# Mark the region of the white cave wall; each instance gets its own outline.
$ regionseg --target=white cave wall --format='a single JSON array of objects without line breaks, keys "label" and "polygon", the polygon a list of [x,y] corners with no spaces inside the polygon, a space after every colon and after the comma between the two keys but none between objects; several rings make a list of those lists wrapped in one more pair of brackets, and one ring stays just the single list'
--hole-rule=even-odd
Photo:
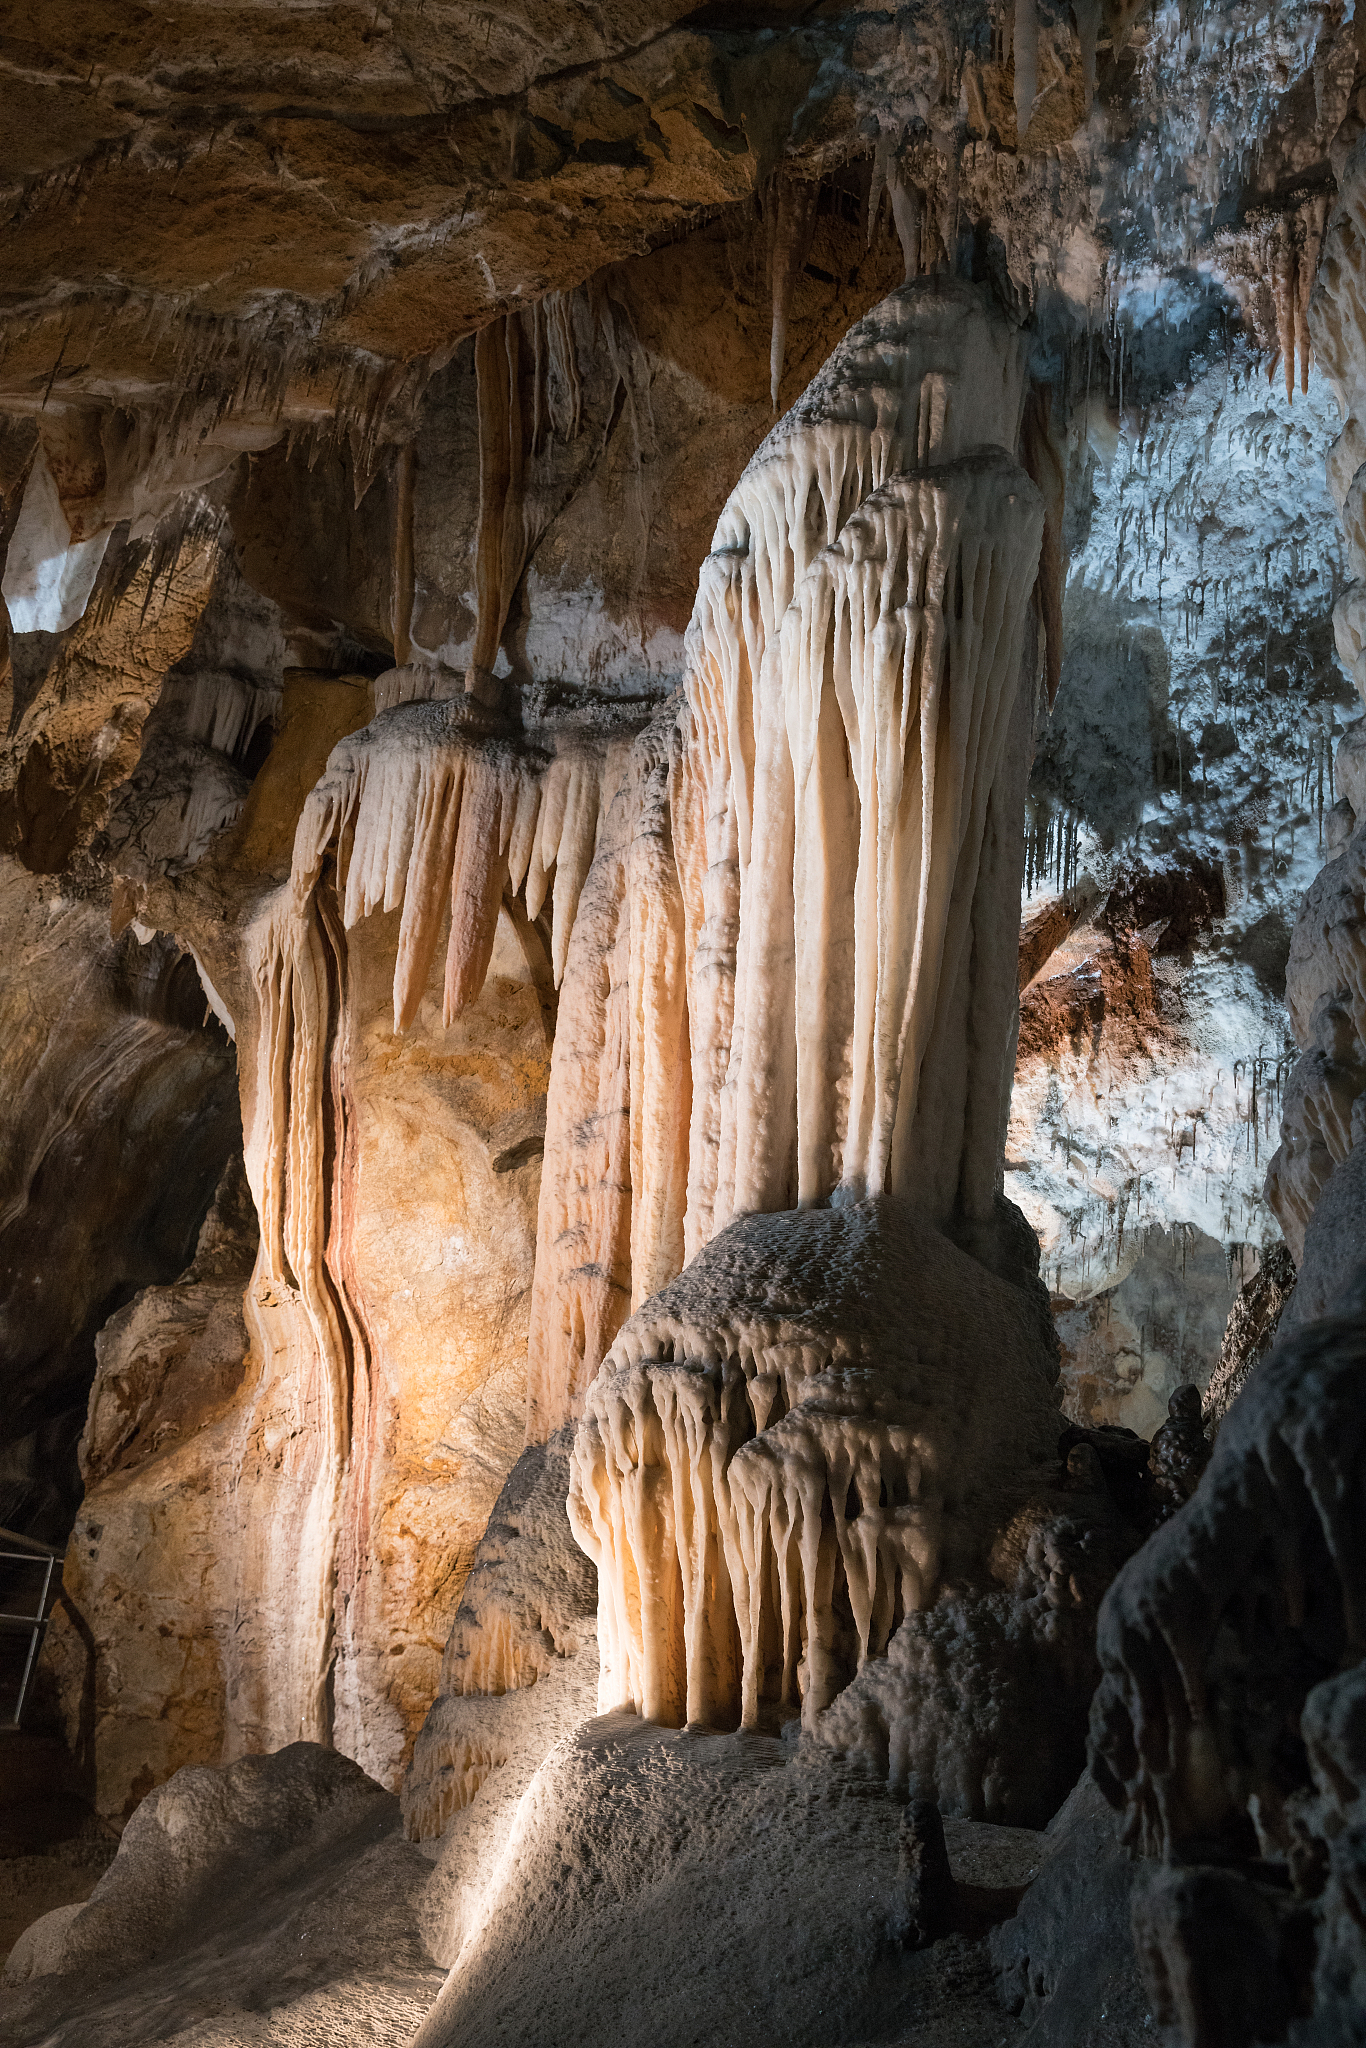
[{"label": "white cave wall", "polygon": [[[1086,1307],[1104,1297],[1104,1325],[1114,1321],[1112,1294],[1145,1258],[1178,1282],[1164,1317],[1203,1328],[1281,1231],[1261,1193],[1293,1048],[1284,1001],[1284,960],[1301,895],[1325,859],[1334,832],[1332,752],[1359,705],[1333,648],[1331,606],[1348,579],[1324,460],[1340,425],[1329,386],[1316,368],[1289,400],[1280,369],[1210,320],[1208,298],[1149,284],[1122,303],[1133,390],[1135,348],[1197,343],[1186,377],[1152,403],[1117,405],[1117,382],[1098,346],[1070,446],[1069,517],[1075,538],[1065,603],[1067,649],[1056,715],[1040,736],[1030,820],[1048,862],[1025,902],[1026,915],[1075,875],[1094,877],[1102,892],[1135,861],[1157,869],[1192,854],[1218,866],[1227,912],[1180,954],[1151,951],[1157,1015],[1134,1033],[1086,1032],[1016,1070],[1005,1186],[1039,1232],[1049,1287],[1081,1309],[1072,1334],[1083,1349],[1117,1350]],[[1208,1332],[1195,1347],[1139,1337],[1140,1371],[1109,1389],[1113,1418],[1150,1432],[1178,1376],[1204,1377],[1212,1360]],[[1040,981],[1094,974],[1101,935],[1085,920],[1043,968]],[[1149,1319],[1136,1308],[1132,1335]]]}]

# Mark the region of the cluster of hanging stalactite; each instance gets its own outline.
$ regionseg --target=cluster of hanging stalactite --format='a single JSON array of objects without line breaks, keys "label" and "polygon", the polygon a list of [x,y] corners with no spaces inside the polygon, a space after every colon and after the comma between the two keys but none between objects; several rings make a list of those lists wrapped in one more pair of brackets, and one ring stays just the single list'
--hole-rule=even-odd
[{"label": "cluster of hanging stalactite", "polygon": [[631,1701],[648,1719],[755,1726],[765,1700],[813,1720],[869,1656],[881,1655],[903,1616],[927,1605],[937,1582],[939,1500],[921,1493],[922,1466],[933,1467],[933,1453],[913,1426],[868,1415],[835,1359],[812,1345],[758,1341],[707,1365],[695,1361],[714,1346],[714,1331],[683,1333],[679,1361],[646,1357],[635,1333],[620,1343],[587,1396],[569,1508],[580,1542],[599,1561],[603,1708]]}]

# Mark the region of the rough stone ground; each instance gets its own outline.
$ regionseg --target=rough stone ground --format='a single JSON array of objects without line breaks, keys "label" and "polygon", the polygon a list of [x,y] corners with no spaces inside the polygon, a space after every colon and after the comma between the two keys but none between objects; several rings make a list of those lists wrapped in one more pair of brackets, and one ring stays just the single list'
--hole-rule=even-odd
[{"label": "rough stone ground", "polygon": [[[431,1864],[401,1836],[396,1801],[345,1759],[308,1744],[215,1770],[187,1769],[143,1802],[90,1905],[79,1907],[99,1864],[92,1844],[0,1864],[37,1907],[65,1906],[18,1943],[0,1999],[0,2039],[11,2048],[125,2048],[156,2040],[196,2048],[311,2048],[334,2042],[388,2048],[446,2043],[599,2048],[600,2043],[781,2048],[1011,2048],[1045,2012],[1036,2038],[1125,2048],[1142,2034],[1104,2032],[1106,1990],[1084,1967],[1061,1982],[1055,1939],[1086,1913],[1084,1868],[1114,1864],[1113,1824],[1101,1801],[1079,1789],[1048,1833],[960,1821],[944,1823],[955,1894],[950,1929],[923,1951],[905,1947],[904,1806],[859,1762],[834,1763],[812,1745],[760,1735],[660,1729],[625,1713],[589,1722],[559,1743],[527,1794],[508,1853],[488,1874],[483,1913],[447,1983],[420,1944],[418,1909]],[[997,1970],[1027,1955],[1047,1990],[1018,2021],[1001,2006]],[[1127,1883],[1106,1881],[1103,1905],[1127,1904]],[[1082,2032],[1048,2032],[1052,2008]],[[1043,1910],[1010,1919],[1032,1889]]]},{"label": "rough stone ground", "polygon": [[177,2042],[184,2048],[309,2048],[327,2042],[402,2044],[410,2037],[442,1981],[416,1934],[415,1908],[430,1866],[402,1837],[398,1802],[344,1757],[301,1743],[268,1758],[247,1758],[220,1771],[187,1769],[144,1801],[124,1834],[119,1853],[89,1904],[32,1927],[11,1955],[0,2000],[0,2039],[14,2048],[130,2048],[149,2041]]},{"label": "rough stone ground", "polygon": [[0,1970],[4,1966],[17,1939],[36,1919],[57,1908],[85,1902],[109,1864],[117,1845],[112,1837],[94,1833],[55,1843],[50,1848],[29,1854],[0,1854]]},{"label": "rough stone ground", "polygon": [[619,1713],[586,1724],[558,1745],[527,1794],[507,1855],[486,1894],[484,1912],[414,2048],[480,2047],[593,2048],[601,2042],[669,2048],[724,2041],[732,2048],[875,2042],[991,2048],[1021,2035],[999,2004],[984,1935],[992,1919],[1005,1919],[1041,1862],[1046,1838],[1029,1830],[948,1821],[944,1831],[958,1890],[955,1928],[924,1952],[903,1948],[905,1881],[899,1864],[902,1808],[879,1775],[855,1761],[836,1763],[811,1746],[756,1734],[664,1730]]}]

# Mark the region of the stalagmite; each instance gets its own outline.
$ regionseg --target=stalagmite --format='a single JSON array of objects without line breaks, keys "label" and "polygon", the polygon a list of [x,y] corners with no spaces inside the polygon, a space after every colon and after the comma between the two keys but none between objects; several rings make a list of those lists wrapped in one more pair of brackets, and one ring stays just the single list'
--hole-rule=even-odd
[{"label": "stalagmite", "polygon": [[[578,1261],[575,1295],[536,1282],[546,1312],[532,1336],[534,1432],[584,1404],[572,1462],[571,1516],[599,1567],[603,1708],[630,1702],[650,1718],[756,1725],[769,1705],[800,1711],[811,1727],[897,1630],[975,1572],[1010,1516],[1004,1501],[1034,1413],[1024,1363],[1011,1444],[985,1450],[979,1508],[952,1507],[967,1379],[954,1392],[953,1341],[937,1330],[941,1262],[964,1258],[934,1226],[951,1226],[999,1261],[997,1190],[1014,1005],[1023,806],[1036,641],[1029,605],[1040,563],[1045,505],[1016,459],[1025,391],[1021,346],[970,287],[939,281],[902,289],[858,326],[754,457],[723,512],[699,588],[688,645],[687,705],[668,773],[673,849],[686,950],[692,1088],[685,1228],[677,1232],[677,1193],[651,1178],[650,1156],[670,1170],[681,1150],[645,1139],[660,1083],[635,1059],[624,1087],[621,1012],[674,985],[679,926],[658,876],[642,893],[655,935],[637,947],[625,852],[598,854],[601,930],[580,919],[570,951],[598,976],[596,1045],[571,1049],[576,1091],[551,1103],[601,1160],[592,1196],[563,1136],[548,1132],[540,1256],[563,1240]],[[605,1259],[619,1323],[629,1283],[635,1312],[582,1395],[608,1327]],[[605,1193],[630,1118],[632,1212]],[[917,1336],[873,1342],[858,1321],[891,1313]],[[1028,1354],[1029,1293],[992,1281],[1014,1308]],[[679,1042],[668,1001],[647,1035],[659,1047]],[[863,1309],[831,1305],[849,1287]]]},{"label": "stalagmite", "polygon": [[[838,611],[846,635],[817,679],[788,606],[823,548],[833,548],[852,513],[893,477],[943,468],[979,444],[1015,454],[1024,397],[1023,351],[971,287],[937,279],[902,289],[858,325],[752,459],[726,506],[701,576],[689,641],[689,734],[681,776],[698,793],[683,886],[690,954],[689,1019],[694,1083],[686,1245],[690,1257],[732,1210],[798,1199],[783,1147],[795,1139],[798,1041],[794,913],[768,899],[808,844],[820,888],[821,781],[810,782],[815,734],[849,754],[863,804],[873,798],[880,772],[904,789],[935,787],[931,806],[952,803],[935,748],[922,756],[922,716],[929,716],[946,652],[986,663],[979,683],[995,710],[1013,700],[1024,643],[1022,605],[1031,588],[1039,543],[1036,493],[1022,474],[998,544],[992,484],[963,477],[895,492],[855,548],[832,558],[802,602]],[[873,903],[880,828],[867,816],[855,827],[847,809],[841,830],[862,848],[862,905]],[[895,911],[880,907],[860,930],[861,961],[898,944]],[[962,528],[966,582],[980,611],[960,611],[957,492],[968,491],[979,528]],[[974,810],[963,846],[964,872],[946,885],[961,903],[983,827]],[[757,804],[765,806],[765,870],[750,889],[750,850]],[[983,742],[990,789],[992,728],[975,722],[963,702],[953,732]],[[801,1042],[839,1070],[842,1056],[804,1021]],[[943,943],[955,969],[963,958],[951,933],[919,955],[934,977]],[[860,1104],[871,1103],[879,1084],[865,1053]],[[891,1030],[888,989],[876,1014],[880,1046]],[[803,775],[802,830],[798,841],[794,761]],[[735,1161],[742,1119],[747,1148],[738,1193]],[[746,978],[745,954],[757,922],[757,968]],[[874,564],[878,547],[891,548],[886,581]],[[952,619],[941,618],[947,578]],[[941,840],[935,857],[959,855]]]}]

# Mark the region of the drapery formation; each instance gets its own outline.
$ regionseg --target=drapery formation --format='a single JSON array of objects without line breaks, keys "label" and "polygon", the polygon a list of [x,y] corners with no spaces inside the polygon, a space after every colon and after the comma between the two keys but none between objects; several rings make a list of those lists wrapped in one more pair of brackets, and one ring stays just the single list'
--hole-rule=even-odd
[{"label": "drapery formation", "polygon": [[813,1720],[869,1656],[881,1655],[904,1616],[927,1605],[937,1583],[939,1501],[921,1494],[922,1467],[934,1459],[922,1430],[866,1412],[865,1371],[832,1369],[829,1361],[775,1370],[765,1353],[704,1368],[692,1361],[633,1360],[614,1353],[590,1390],[576,1458],[571,1514],[577,1536],[599,1563],[603,1711],[630,1701],[649,1719],[723,1724],[738,1711],[742,1725],[756,1725],[764,1697]]},{"label": "drapery formation", "polygon": [[[948,707],[961,722],[969,709],[962,691],[939,695],[944,676],[981,657],[995,711],[1012,709],[1039,543],[1040,512],[1028,479],[1012,468],[1025,392],[1023,349],[971,287],[940,280],[905,288],[858,325],[752,460],[723,512],[700,582],[689,642],[688,729],[674,819],[689,923],[689,1016],[693,1072],[686,1249],[690,1257],[731,1214],[825,1196],[841,1179],[848,1116],[858,1117],[849,1185],[874,1191],[887,1182],[887,1160],[865,1158],[870,1113],[888,1134],[886,1049],[893,990],[877,990],[878,950],[916,910],[886,894],[917,803],[931,834],[950,797],[933,722]],[[863,971],[859,1103],[851,1103],[855,1025],[814,1016],[812,1007],[842,996],[829,983],[795,998],[803,967],[852,972],[856,937]],[[994,479],[951,478],[947,466],[982,445],[1002,452]],[[960,875],[955,850],[943,878],[959,900],[982,844],[981,814]],[[797,1066],[806,1103],[801,1171],[784,1150],[796,1141]],[[962,615],[959,550],[969,520],[969,612]],[[917,980],[921,1025],[935,1014],[935,989]],[[949,776],[986,768],[959,750]],[[919,947],[916,974],[935,962],[933,936]],[[818,1111],[812,1099],[824,1067],[830,1095]],[[858,873],[855,902],[838,902],[847,877]],[[991,527],[993,493],[1004,503],[998,530]],[[838,791],[839,756],[847,758],[846,790]],[[991,771],[974,794],[988,800]],[[915,489],[889,483],[917,475]]]},{"label": "drapery formation", "polygon": [[[1014,459],[1023,403],[1023,354],[971,289],[934,283],[898,293],[859,326],[753,460],[724,511],[699,587],[671,803],[685,917],[691,1094],[684,1249],[691,1259],[734,1218],[890,1197],[937,1221],[988,1222],[998,1187],[1017,988],[1000,969],[1018,925],[1021,802],[1036,651],[1030,609],[1044,528],[1043,499]],[[640,1350],[633,1322],[589,1387],[574,1454],[571,1517],[599,1572],[604,1708],[630,1702],[652,1718],[756,1721],[764,1695],[815,1718],[909,1613],[931,1605],[939,1585],[938,1505],[930,1485],[944,1420],[911,1411],[888,1360],[804,1356],[784,1370],[702,1328]],[[583,1328],[564,1330],[566,1406],[589,1377]]]},{"label": "drapery formation", "polygon": [[[643,1361],[593,1379],[624,1321],[734,1216],[885,1196],[914,1201],[933,1222],[989,1220],[998,1184],[1012,1052],[1022,804],[1037,648],[1030,598],[1038,574],[1044,502],[1015,459],[1025,398],[1024,347],[971,286],[929,279],[893,295],[857,326],[754,457],[724,510],[699,585],[683,692],[639,732],[609,710],[527,729],[465,694],[431,702],[432,678],[402,670],[385,680],[375,722],[336,747],[299,820],[291,880],[259,932],[259,1109],[250,1162],[264,1199],[263,1254],[291,1273],[320,1357],[344,1461],[348,1332],[343,1290],[322,1273],[321,1213],[320,1003],[345,1004],[344,931],[375,910],[401,911],[394,984],[394,1030],[413,1028],[444,932],[443,1023],[449,1024],[483,987],[501,909],[528,931],[549,907],[547,943],[560,1000],[547,1110],[528,1374],[529,1434],[543,1439],[591,1402],[596,1479],[583,1478],[580,1537],[599,1558],[615,1669],[629,1694],[672,1716],[744,1691],[750,1714],[766,1671],[820,1704],[851,1657],[828,1647],[835,1556],[858,1661],[933,1590],[936,1554],[913,1479],[922,1456],[900,1425],[823,1371],[817,1400],[772,1406],[753,1376],[725,1364],[719,1378]],[[641,1622],[656,1569],[683,1601],[683,1667],[658,1668],[648,1644],[676,1638]],[[671,1509],[642,1472],[671,1473]]]},{"label": "drapery formation", "polygon": [[[718,1105],[713,1230],[737,1213],[812,1204],[841,1186],[854,1196],[914,1192],[942,1214],[952,1204],[963,1174],[960,1159],[927,1158],[914,1133],[918,1089],[938,1015],[940,984],[962,972],[971,942],[972,907],[987,818],[1015,696],[1043,514],[1031,485],[1004,456],[993,453],[888,481],[863,503],[803,577],[761,671],[752,834],[765,853],[742,878],[730,1055]],[[994,1187],[996,1160],[983,1162],[988,1200]]]},{"label": "drapery formation", "polygon": [[388,681],[396,703],[334,750],[299,819],[290,879],[266,904],[247,937],[257,1020],[248,1052],[246,1163],[261,1220],[261,1245],[247,1306],[269,1376],[288,1382],[307,1425],[288,1440],[288,1529],[265,1547],[258,1568],[264,1609],[292,1616],[262,1654],[245,1645],[250,1672],[239,1684],[261,1698],[255,1718],[275,1739],[328,1739],[331,1732],[330,1667],[355,1618],[353,1590],[365,1577],[367,1403],[372,1397],[366,1334],[348,1279],[347,1248],[354,1226],[354,1169],[342,1059],[349,997],[346,933],[374,911],[401,912],[394,972],[394,1030],[414,1028],[443,945],[432,1027],[448,1026],[478,996],[488,972],[499,914],[505,909],[526,951],[558,983],[611,792],[630,758],[630,738],[582,724],[517,736],[464,694],[436,702],[410,699],[425,679],[399,676]]},{"label": "drapery formation", "polygon": [[[799,1711],[808,1728],[867,1667],[884,1658],[897,1631],[921,1624],[946,1584],[1016,1603],[1021,1634],[1035,1627],[1023,1608],[1038,1595],[1038,1561],[1059,1552],[1047,1529],[1057,1504],[1030,1502],[1054,1466],[1057,1432],[1053,1361],[1040,1334],[1040,1306],[1026,1289],[985,1269],[910,1206],[886,1199],[738,1218],[625,1323],[587,1393],[571,1459],[570,1520],[581,1545],[598,1562],[601,1712],[629,1704],[654,1720],[752,1726]],[[957,1682],[992,1721],[990,1660],[969,1651]],[[1022,1595],[1014,1561],[1031,1558]],[[936,1638],[952,1656],[955,1625]]]}]

